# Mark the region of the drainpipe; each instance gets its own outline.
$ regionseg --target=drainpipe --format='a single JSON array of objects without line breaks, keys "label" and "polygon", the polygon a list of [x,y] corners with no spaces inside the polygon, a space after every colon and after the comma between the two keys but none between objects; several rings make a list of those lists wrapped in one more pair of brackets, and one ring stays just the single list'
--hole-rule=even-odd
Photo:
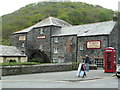
[{"label": "drainpipe", "polygon": [[108,43],[107,47],[109,47],[109,34],[108,37]]},{"label": "drainpipe", "polygon": [[76,62],[77,62],[78,50],[78,37],[76,35]]},{"label": "drainpipe", "polygon": [[53,26],[51,26],[50,29],[50,62],[52,62],[52,58],[51,54],[52,56],[51,52],[52,52],[51,46],[52,42],[51,43],[52,40],[51,39],[52,35],[51,37],[52,33],[52,30]]}]

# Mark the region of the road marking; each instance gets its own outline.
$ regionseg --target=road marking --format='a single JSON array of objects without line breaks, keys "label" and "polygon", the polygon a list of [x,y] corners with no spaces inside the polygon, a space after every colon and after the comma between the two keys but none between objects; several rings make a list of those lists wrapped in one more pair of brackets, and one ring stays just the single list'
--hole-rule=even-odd
[{"label": "road marking", "polygon": [[67,81],[57,80],[2,80],[2,82],[65,82]]}]

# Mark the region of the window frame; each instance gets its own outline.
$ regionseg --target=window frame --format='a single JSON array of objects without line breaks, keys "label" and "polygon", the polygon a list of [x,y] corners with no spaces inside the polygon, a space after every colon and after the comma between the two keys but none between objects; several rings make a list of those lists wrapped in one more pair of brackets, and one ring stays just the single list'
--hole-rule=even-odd
[{"label": "window frame", "polygon": [[39,45],[38,49],[39,47],[39,50],[43,50],[43,45]]},{"label": "window frame", "polygon": [[54,52],[55,54],[58,53],[58,47],[54,47]]},{"label": "window frame", "polygon": [[23,48],[25,47],[25,43],[23,42],[21,45],[22,49]]},{"label": "window frame", "polygon": [[54,41],[55,43],[59,42],[59,38],[58,37],[54,37]]},{"label": "window frame", "polygon": [[39,34],[44,34],[43,28],[40,28],[39,30]]}]

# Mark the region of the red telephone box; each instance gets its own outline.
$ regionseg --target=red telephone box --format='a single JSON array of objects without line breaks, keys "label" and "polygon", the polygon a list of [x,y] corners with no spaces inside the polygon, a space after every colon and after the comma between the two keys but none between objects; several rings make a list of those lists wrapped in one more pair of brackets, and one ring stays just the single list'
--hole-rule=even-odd
[{"label": "red telephone box", "polygon": [[105,49],[104,54],[104,72],[116,72],[116,49],[112,47],[109,47]]}]

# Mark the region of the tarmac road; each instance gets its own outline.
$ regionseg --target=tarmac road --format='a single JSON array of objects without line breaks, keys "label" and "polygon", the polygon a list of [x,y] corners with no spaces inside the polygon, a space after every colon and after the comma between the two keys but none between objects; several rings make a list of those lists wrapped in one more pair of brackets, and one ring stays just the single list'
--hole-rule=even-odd
[{"label": "tarmac road", "polygon": [[114,73],[104,73],[104,71],[102,70],[89,70],[91,71],[87,72],[87,77],[83,78],[79,78],[76,76],[77,72],[78,71],[73,71],[59,72],[43,73],[32,74],[20,75],[10,76],[6,76],[2,77],[2,88],[118,88],[118,85],[120,81],[119,80],[115,75],[114,77]]}]

